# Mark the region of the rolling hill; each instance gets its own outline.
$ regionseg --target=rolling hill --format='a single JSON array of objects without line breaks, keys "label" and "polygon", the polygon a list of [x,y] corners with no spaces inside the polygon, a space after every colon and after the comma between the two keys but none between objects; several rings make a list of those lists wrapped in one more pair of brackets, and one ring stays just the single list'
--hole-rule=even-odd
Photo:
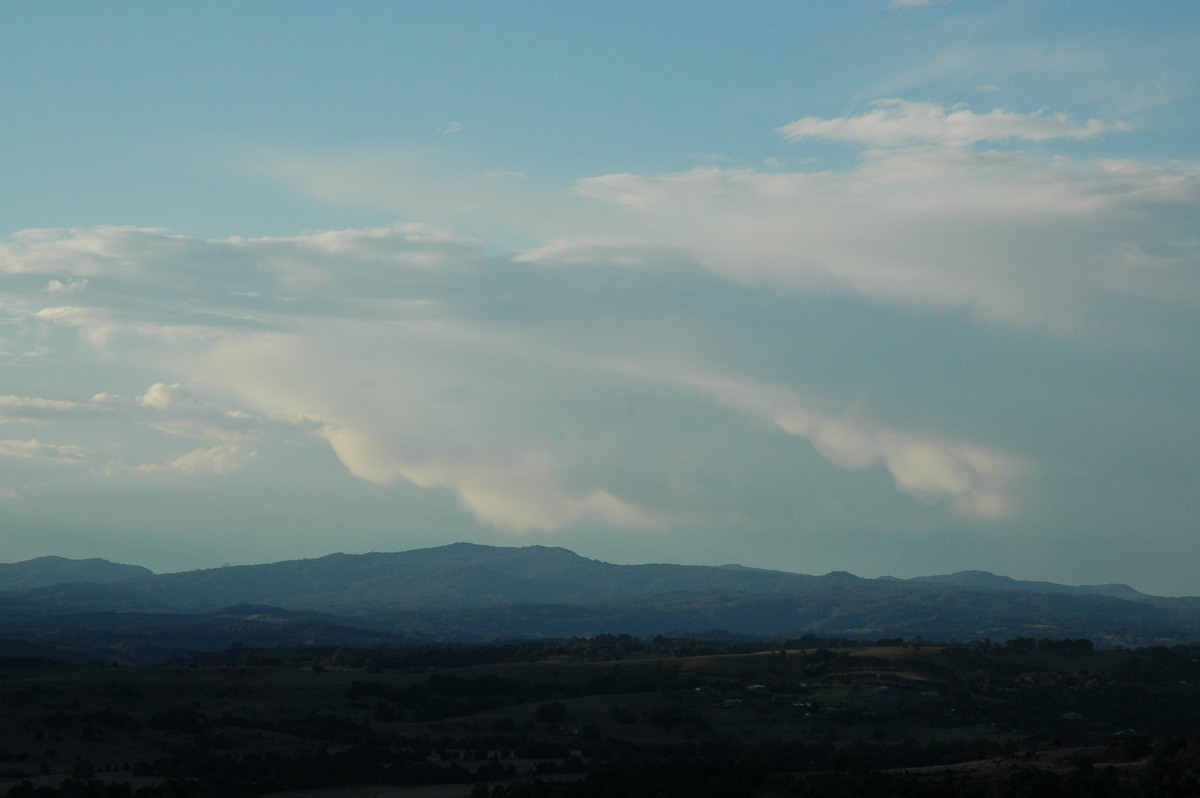
[{"label": "rolling hill", "polygon": [[[1147,596],[1121,584],[1075,587],[1046,582],[1024,582],[979,571],[911,579],[864,579],[841,571],[817,576],[732,566],[616,565],[582,557],[563,548],[535,546],[517,548],[459,544],[394,553],[334,554],[319,558],[161,574],[92,560],[73,568],[54,557],[7,566],[37,586],[0,590],[0,636],[137,658],[269,641],[306,645],[401,644],[411,640],[473,641],[622,634],[724,635],[787,638],[810,633],[861,638],[912,637],[946,640],[1089,637],[1101,645],[1139,645],[1200,640],[1200,599]],[[132,576],[115,581],[91,578],[123,572]]]}]

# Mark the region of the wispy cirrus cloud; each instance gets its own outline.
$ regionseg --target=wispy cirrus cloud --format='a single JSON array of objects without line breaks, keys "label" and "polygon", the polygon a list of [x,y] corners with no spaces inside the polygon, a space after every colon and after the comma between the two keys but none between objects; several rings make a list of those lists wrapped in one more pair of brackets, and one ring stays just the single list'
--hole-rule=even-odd
[{"label": "wispy cirrus cloud", "polygon": [[109,403],[106,396],[99,395],[90,402],[78,402],[65,400],[8,395],[0,397],[0,423],[43,423],[56,420],[112,412],[113,408]]},{"label": "wispy cirrus cloud", "polygon": [[46,462],[61,465],[75,466],[87,463],[88,448],[82,446],[53,444],[34,439],[22,441],[23,440],[0,440],[0,457],[5,457]]},{"label": "wispy cirrus cloud", "polygon": [[1022,114],[1000,109],[979,114],[964,107],[947,108],[931,103],[912,102],[899,99],[885,99],[872,103],[872,109],[858,116],[834,118],[805,117],[780,127],[778,132],[791,141],[813,138],[857,143],[878,147],[891,147],[930,144],[945,146],[966,146],[986,141],[1047,141],[1059,139],[1077,140],[1090,139],[1111,131],[1127,131],[1128,127],[1121,123],[1106,123],[1098,119],[1091,119],[1079,124],[1062,113],[1047,114],[1043,112]]}]

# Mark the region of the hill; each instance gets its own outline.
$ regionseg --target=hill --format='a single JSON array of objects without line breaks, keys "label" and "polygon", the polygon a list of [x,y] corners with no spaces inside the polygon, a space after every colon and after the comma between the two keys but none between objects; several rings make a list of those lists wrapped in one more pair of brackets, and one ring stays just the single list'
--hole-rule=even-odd
[{"label": "hill", "polygon": [[586,603],[623,597],[695,590],[732,590],[759,593],[787,592],[813,582],[813,576],[738,567],[712,567],[659,564],[624,566],[588,559],[562,548],[535,546],[514,548],[458,543],[446,546],[395,553],[333,554],[321,558],[219,568],[139,577],[98,589],[93,585],[63,584],[23,593],[19,597],[35,606],[103,611],[209,611],[242,602],[356,615],[414,611],[437,611],[509,604]]},{"label": "hill", "polygon": [[1172,644],[1200,640],[1200,599],[1152,597],[1120,585],[1077,587],[1016,580],[979,571],[913,579],[863,579],[842,571],[816,576],[734,566],[616,565],[582,557],[565,549],[539,546],[515,548],[459,544],[394,553],[334,554],[322,558],[154,575],[147,572],[116,582],[67,582],[0,592],[0,637],[70,647],[73,660],[90,650],[99,659],[156,661],[196,650],[217,650],[231,644],[397,645],[417,640],[456,642],[627,634],[651,636],[665,634],[781,639],[811,633],[857,639],[904,637],[960,641],[1016,638],[1089,638],[1099,646]]},{"label": "hill", "polygon": [[27,589],[67,583],[110,583],[143,577],[153,576],[153,572],[141,566],[121,564],[98,558],[77,560],[54,556],[47,556],[16,563],[0,563],[0,591]]}]

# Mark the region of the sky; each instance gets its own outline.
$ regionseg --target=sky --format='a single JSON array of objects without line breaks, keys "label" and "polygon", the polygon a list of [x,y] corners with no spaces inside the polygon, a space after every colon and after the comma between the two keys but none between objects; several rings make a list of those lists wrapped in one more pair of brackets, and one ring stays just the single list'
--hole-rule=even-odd
[{"label": "sky", "polygon": [[670,562],[907,577],[972,569],[1073,584],[1125,583],[1159,595],[1200,595],[1200,3],[1012,0],[741,2],[314,2],[307,0],[190,3],[0,0],[0,561],[94,556],[169,571],[451,544],[562,546],[608,563]]}]

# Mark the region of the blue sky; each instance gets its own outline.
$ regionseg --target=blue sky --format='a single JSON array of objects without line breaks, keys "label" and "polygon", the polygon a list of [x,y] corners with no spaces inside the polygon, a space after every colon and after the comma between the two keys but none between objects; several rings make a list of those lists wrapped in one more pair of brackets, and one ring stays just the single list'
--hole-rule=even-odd
[{"label": "blue sky", "polygon": [[908,576],[975,568],[1071,583],[1127,582],[1149,592],[1200,595],[1200,313],[1200,7],[1193,3],[999,2],[696,3],[214,2],[205,4],[6,2],[0,2],[0,560],[100,556],[166,571],[352,552],[401,550],[464,540],[500,545],[560,545],[611,562],[665,561]]}]

